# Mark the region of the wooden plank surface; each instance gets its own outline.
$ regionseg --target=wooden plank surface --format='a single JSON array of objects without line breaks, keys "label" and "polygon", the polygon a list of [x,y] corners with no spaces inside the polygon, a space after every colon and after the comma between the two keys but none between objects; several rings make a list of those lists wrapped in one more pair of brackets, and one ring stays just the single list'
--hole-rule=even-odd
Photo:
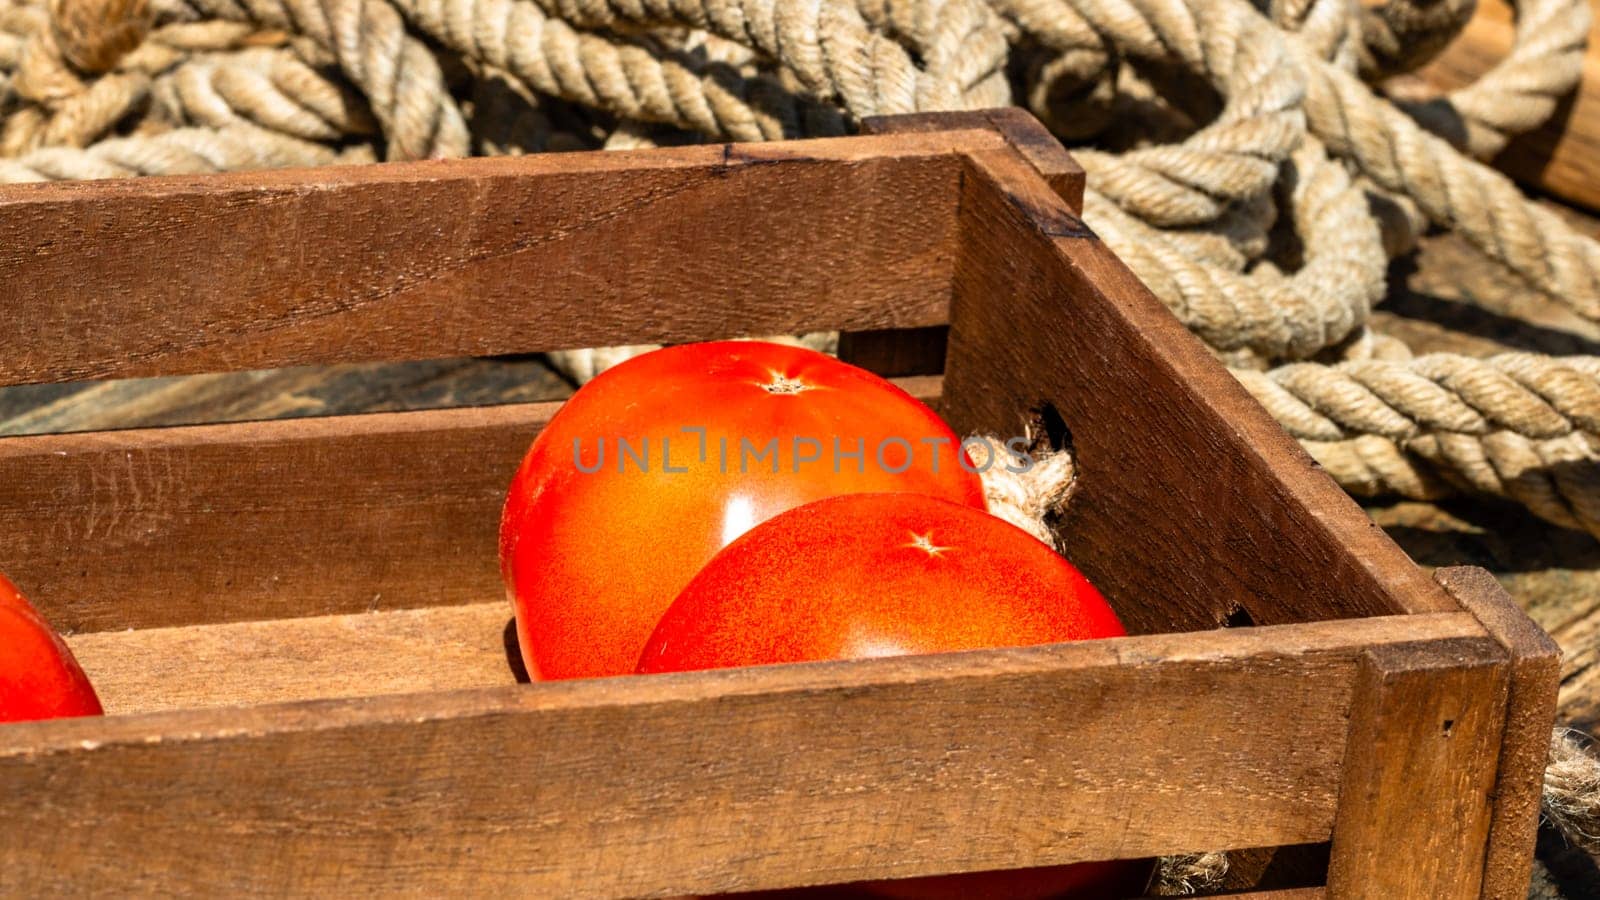
[{"label": "wooden plank surface", "polygon": [[861,124],[862,133],[875,135],[896,134],[921,134],[971,129],[993,129],[1003,135],[1010,146],[1032,166],[1075,215],[1081,215],[1087,178],[1085,171],[1055,137],[1031,114],[1019,106],[983,110],[921,113],[865,118]]},{"label": "wooden plank surface", "polygon": [[526,679],[516,649],[511,607],[502,600],[487,603],[277,620],[89,633],[72,636],[68,642],[110,715],[170,710],[253,705],[315,699],[350,698],[502,686]]},{"label": "wooden plank surface", "polygon": [[220,374],[20,386],[0,389],[0,436],[154,427],[519,403],[564,399],[574,388],[538,355],[524,356],[300,367]]},{"label": "wooden plank surface", "polygon": [[[554,402],[79,434],[0,438],[0,532],[10,536],[0,549],[0,567],[61,630],[77,632],[279,618],[484,602],[503,597],[496,540],[505,491],[522,456],[559,404]],[[937,400],[940,378],[916,377],[896,382],[925,401]]]},{"label": "wooden plank surface", "polygon": [[491,601],[503,597],[497,562],[498,511],[519,459],[558,404],[550,403],[0,439],[0,529],[12,536],[0,550],[0,564],[58,628],[76,632],[300,616]]},{"label": "wooden plank surface", "polygon": [[1349,720],[1349,732],[1328,874],[1328,894],[1352,900],[1473,900],[1480,897],[1509,678],[1509,658],[1498,642],[1442,641],[1427,645],[1375,647],[1364,651]]},{"label": "wooden plank surface", "polygon": [[1029,411],[1048,405],[1060,416],[1078,460],[1079,485],[1061,527],[1068,554],[1099,587],[1134,631],[1215,627],[1242,609],[1257,623],[1448,609],[1454,605],[1275,424],[1207,351],[1013,153],[976,154],[964,184],[964,255],[958,264],[943,408],[957,430],[1015,434]]},{"label": "wooden plank surface", "polygon": [[1358,647],[1452,640],[1464,647],[1495,646],[1469,614],[1455,613],[1182,635],[1156,635],[1034,648],[543,684],[476,691],[20,724],[0,728],[0,818],[9,825],[0,849],[0,893],[149,890],[357,894],[510,891],[552,897],[688,893],[825,883],[1152,855],[1195,847],[1255,846],[1325,840],[1332,822]]},{"label": "wooden plank surface", "polygon": [[960,167],[953,148],[999,146],[999,134],[977,131],[755,145],[672,148],[637,154],[558,154],[352,167],[0,187],[0,301],[9,326],[0,340],[0,384],[276,368],[302,364],[438,358],[771,333],[935,325],[945,319]]},{"label": "wooden plank surface", "polygon": [[1545,768],[1549,760],[1550,731],[1555,717],[1560,671],[1560,647],[1524,614],[1490,573],[1477,567],[1453,567],[1437,571],[1434,578],[1486,627],[1508,653],[1510,666],[1506,717],[1500,743],[1499,771],[1493,789],[1493,807],[1481,893],[1492,900],[1508,900],[1527,896],[1533,858],[1527,851],[1536,841]]},{"label": "wooden plank surface", "polygon": [[[1076,214],[1081,214],[1086,183],[1086,172],[1034,117],[1018,107],[985,110],[923,113],[865,118],[860,125],[864,134],[919,134],[968,128],[997,129]],[[841,333],[837,351],[840,358],[885,375],[912,375],[944,371],[948,326],[934,326],[920,329],[885,329]]]}]

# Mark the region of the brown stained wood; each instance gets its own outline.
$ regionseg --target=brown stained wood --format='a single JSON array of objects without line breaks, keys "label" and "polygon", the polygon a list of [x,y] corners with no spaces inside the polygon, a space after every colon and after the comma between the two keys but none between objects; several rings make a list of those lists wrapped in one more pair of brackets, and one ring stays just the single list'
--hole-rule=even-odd
[{"label": "brown stained wood", "polygon": [[554,683],[486,690],[0,726],[1,893],[99,891],[466,894],[502,890],[549,897],[655,895],[766,888],[1151,855],[1193,847],[1256,846],[1326,839],[1332,822],[1350,698],[1362,647],[1494,646],[1469,615],[1459,613],[1122,639],[959,654]]},{"label": "brown stained wood", "polygon": [[1549,759],[1550,733],[1554,721],[1560,678],[1561,651],[1554,641],[1527,617],[1491,574],[1477,567],[1455,567],[1437,570],[1434,578],[1495,637],[1510,657],[1510,677],[1507,710],[1501,742],[1482,892],[1486,900],[1520,900],[1527,896],[1533,851],[1539,820],[1544,771]]},{"label": "brown stained wood", "polygon": [[[278,618],[486,602],[504,597],[498,567],[497,531],[506,488],[525,452],[559,402],[0,439],[0,566],[58,628],[76,632]],[[899,385],[925,401],[939,396],[939,378],[904,378]]]},{"label": "brown stained wood", "polygon": [[517,679],[507,652],[507,626],[513,614],[504,599],[490,603],[279,620],[79,634],[68,639],[73,653],[90,678],[108,714],[125,714],[208,707],[245,706],[300,700],[363,697],[512,685]]},{"label": "brown stained wood", "polygon": [[9,325],[0,343],[0,384],[196,373],[310,364],[484,355],[612,344],[693,340],[751,334],[928,326],[944,322],[952,264],[960,148],[1001,146],[993,130],[692,148],[617,154],[569,154],[0,187],[0,301]]},{"label": "brown stained wood", "polygon": [[10,537],[0,549],[0,571],[7,571],[58,629],[100,631],[494,601],[503,597],[496,554],[499,506],[522,454],[559,403],[506,406],[66,435],[43,435],[0,440],[0,530]]},{"label": "brown stained wood", "polygon": [[1559,707],[1561,722],[1593,736],[1600,736],[1600,609],[1594,609],[1555,632],[1555,637],[1564,648],[1569,648],[1563,655]]},{"label": "brown stained wood", "polygon": [[[965,129],[995,130],[1026,159],[1076,214],[1081,212],[1086,181],[1086,173],[1039,121],[1018,107],[985,110],[921,113],[865,118],[860,125],[863,133],[873,135],[902,135],[935,133]],[[840,334],[838,352],[839,358],[883,375],[901,376],[942,372],[945,360],[948,327],[942,326],[902,330],[847,331]]]},{"label": "brown stained wood", "polygon": [[1364,651],[1353,701],[1329,866],[1328,896],[1380,900],[1443,900],[1480,897],[1506,703],[1509,666],[1505,651],[1494,640],[1447,640],[1425,645],[1374,647]]},{"label": "brown stained wood", "polygon": [[[1573,96],[1558,105],[1555,115],[1539,128],[1515,138],[1490,162],[1517,180],[1589,209],[1600,209],[1600,47],[1591,31],[1590,46],[1582,61],[1581,80]],[[1416,74],[1436,92],[1449,91],[1474,83],[1509,54],[1516,36],[1510,7],[1504,3],[1485,1],[1455,41],[1434,61]]]},{"label": "brown stained wood", "polygon": [[556,400],[571,394],[572,386],[537,356],[360,364],[83,383],[0,387],[0,436],[198,424]]},{"label": "brown stained wood", "polygon": [[1061,526],[1069,555],[1107,595],[1130,628],[1139,631],[1207,628],[1243,608],[1257,624],[1448,609],[1455,606],[1303,452],[1160,303],[1015,154],[1001,151],[972,156],[963,199],[963,254],[957,269],[942,411],[957,430],[1018,434],[1030,411],[1049,406],[1065,421],[1078,459],[1080,484]]},{"label": "brown stained wood", "polygon": [[876,135],[933,133],[966,129],[993,129],[1004,136],[1007,143],[1023,157],[1064,201],[1074,214],[1081,215],[1086,185],[1086,172],[1041,122],[1020,107],[1004,107],[986,110],[921,113],[865,118],[860,125],[863,133]]}]

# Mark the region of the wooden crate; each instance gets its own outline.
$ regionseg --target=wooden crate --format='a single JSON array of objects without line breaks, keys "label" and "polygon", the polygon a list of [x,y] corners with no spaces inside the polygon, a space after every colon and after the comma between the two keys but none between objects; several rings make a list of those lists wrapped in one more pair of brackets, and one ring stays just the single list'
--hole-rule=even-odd
[{"label": "wooden crate", "polygon": [[958,430],[1012,433],[1032,415],[1069,431],[1083,478],[1062,528],[1070,555],[1108,596],[1135,636],[1098,642],[934,656],[517,686],[495,554],[498,505],[522,452],[556,405],[539,404],[0,439],[0,564],[63,629],[116,716],[0,727],[0,893],[476,893],[507,889],[531,896],[665,896],[1237,848],[1234,885],[1303,884],[1279,897],[1515,897],[1525,888],[1556,681],[1556,649],[1480,569],[1424,574],[1288,438],[1077,217],[1084,177],[1062,149],[1026,115],[997,112],[872,121],[869,137],[0,189],[0,385],[420,358],[839,329],[842,355],[891,374],[939,407]]}]

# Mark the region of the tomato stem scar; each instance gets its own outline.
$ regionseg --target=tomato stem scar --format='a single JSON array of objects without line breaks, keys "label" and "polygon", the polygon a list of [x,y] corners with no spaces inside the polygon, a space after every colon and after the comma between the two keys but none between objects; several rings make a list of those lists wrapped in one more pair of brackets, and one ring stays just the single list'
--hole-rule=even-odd
[{"label": "tomato stem scar", "polygon": [[932,533],[921,535],[911,532],[912,541],[902,546],[923,550],[931,556],[937,557],[945,551],[955,549],[951,547],[936,546],[932,541]]},{"label": "tomato stem scar", "polygon": [[772,381],[761,386],[771,394],[780,395],[795,394],[812,389],[810,385],[800,380],[789,377],[773,370],[772,375]]}]

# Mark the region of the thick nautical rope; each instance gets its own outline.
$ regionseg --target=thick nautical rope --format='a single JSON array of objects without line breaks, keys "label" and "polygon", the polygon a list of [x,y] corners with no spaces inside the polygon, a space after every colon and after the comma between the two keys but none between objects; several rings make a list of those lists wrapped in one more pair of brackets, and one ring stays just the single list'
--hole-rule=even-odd
[{"label": "thick nautical rope", "polygon": [[[533,92],[615,112],[626,119],[665,123],[720,138],[753,141],[813,135],[819,118],[805,109],[809,106],[770,75],[747,76],[727,66],[701,64],[690,56],[659,49],[634,36],[606,35],[580,31],[562,20],[552,18],[530,0],[394,0],[407,19],[451,49],[515,77]],[[837,131],[843,131],[843,122],[836,117],[820,117]]]},{"label": "thick nautical rope", "polygon": [[1267,372],[1235,371],[1248,390],[1345,487],[1358,495],[1376,496],[1393,493],[1428,499],[1463,490],[1508,496],[1547,521],[1600,534],[1600,466],[1595,463],[1600,424],[1600,358],[1584,356],[1554,358],[1535,354],[1513,353],[1482,359],[1440,353],[1403,361],[1368,359],[1327,366],[1304,364],[1286,366]]},{"label": "thick nautical rope", "polygon": [[[1563,0],[1521,0],[1517,3],[1518,27],[1512,50],[1487,76],[1432,102],[1407,106],[1407,111],[1433,132],[1448,135],[1465,126],[1464,145],[1474,156],[1484,160],[1499,152],[1511,136],[1534,129],[1551,117],[1560,99],[1567,94],[1580,76],[1592,14],[1588,4],[1576,4]],[[1418,48],[1410,62],[1417,65],[1439,51],[1465,20],[1462,14],[1470,15],[1472,4],[1453,0],[1435,0],[1431,5],[1447,9],[1448,13],[1432,22],[1437,32],[1418,42],[1412,36],[1429,27],[1426,13],[1407,20],[1392,14],[1383,18],[1385,25],[1398,30],[1389,46]],[[1425,10],[1430,4],[1425,1],[1418,5]],[[1375,35],[1368,33],[1369,48]],[[1377,17],[1363,20],[1367,26]]]},{"label": "thick nautical rope", "polygon": [[378,126],[359,97],[344,84],[325,75],[285,48],[260,48],[250,52],[194,58],[182,64],[156,83],[153,91],[164,106],[164,114],[179,124],[220,128],[243,122],[285,135],[309,141],[336,143],[351,137],[364,137],[378,134]]},{"label": "thick nautical rope", "polygon": [[[770,0],[540,0],[545,13],[582,29],[677,25],[701,29],[742,44],[773,59],[792,72],[810,96],[823,101],[835,100],[856,116],[881,115],[925,109],[960,109],[1003,104],[1010,98],[1002,77],[1008,48],[991,9],[976,0],[952,0],[920,4],[885,3],[856,5],[850,0],[822,0],[814,4]],[[904,47],[894,37],[908,41]]]},{"label": "thick nautical rope", "polygon": [[468,152],[468,134],[463,115],[445,86],[439,62],[424,43],[408,31],[397,9],[379,0],[167,0],[174,5],[163,13],[174,18],[211,18],[264,25],[306,35],[332,54],[344,75],[365,96],[388,141],[388,158],[399,159],[463,156]]},{"label": "thick nautical rope", "polygon": [[339,152],[322,144],[296,139],[242,123],[218,129],[196,128],[169,131],[151,136],[109,139],[85,148],[45,148],[12,158],[0,158],[0,183],[128,177],[148,175],[207,174],[247,169],[331,164],[342,161]]}]

